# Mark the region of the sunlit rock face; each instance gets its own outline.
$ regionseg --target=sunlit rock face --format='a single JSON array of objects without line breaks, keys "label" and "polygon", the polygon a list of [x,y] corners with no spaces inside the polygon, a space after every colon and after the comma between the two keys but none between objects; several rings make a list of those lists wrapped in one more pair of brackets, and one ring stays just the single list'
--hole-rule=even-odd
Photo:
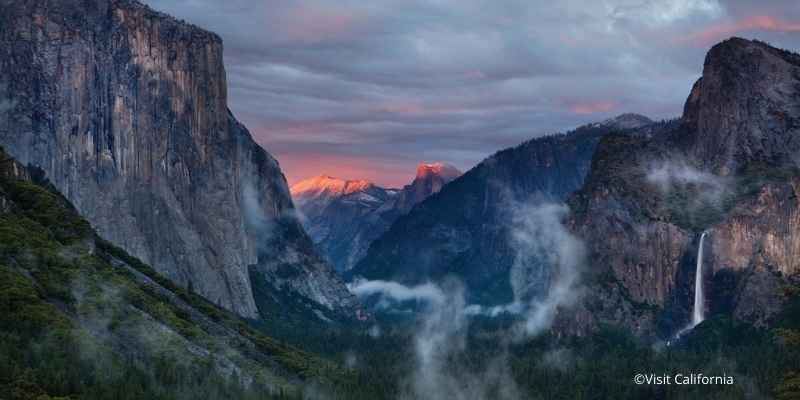
[{"label": "sunlit rock face", "polygon": [[569,225],[590,247],[591,292],[574,317],[573,324],[564,324],[580,331],[601,322],[625,325],[641,335],[669,335],[689,320],[695,284],[693,276],[700,233],[707,230],[703,263],[706,314],[724,313],[763,326],[779,311],[784,297],[780,289],[787,280],[797,280],[800,270],[797,259],[800,231],[798,223],[798,153],[800,126],[800,57],[761,43],[734,38],[716,45],[708,53],[702,78],[695,84],[687,100],[682,120],[650,135],[610,135],[599,143],[586,184],[568,200],[574,212]]},{"label": "sunlit rock face", "polygon": [[418,166],[415,178],[410,185],[406,185],[399,193],[392,207],[404,214],[411,210],[415,205],[421,202],[431,195],[440,191],[444,185],[460,176],[462,172],[450,165],[442,163],[423,163]]},{"label": "sunlit rock face", "polygon": [[365,180],[345,180],[323,175],[299,182],[291,187],[292,196],[301,212],[304,225],[312,239],[339,271],[345,272],[353,268],[364,256],[370,244],[385,231],[399,217],[407,213],[417,204],[438,191],[449,182],[461,175],[460,171],[454,167],[444,163],[422,163],[418,166],[415,178],[412,183],[400,189],[385,189]]},{"label": "sunlit rock face", "polygon": [[[419,203],[405,216],[399,218],[390,229],[372,244],[366,256],[350,273],[350,277],[361,276],[370,279],[390,279],[410,284],[442,279],[448,275],[455,275],[464,280],[470,301],[482,304],[504,304],[513,300],[513,291],[509,273],[519,250],[512,242],[515,213],[527,203],[563,201],[570,193],[580,188],[588,171],[595,147],[603,136],[615,131],[652,124],[646,117],[628,114],[602,122],[583,126],[570,133],[534,139],[515,147],[498,152],[447,185],[438,193]],[[544,290],[547,286],[546,281],[530,285]],[[542,270],[542,276],[550,276],[548,270]]]},{"label": "sunlit rock face", "polygon": [[152,10],[133,0],[6,1],[0,4],[0,99],[11,106],[0,113],[0,143],[21,162],[42,167],[47,177],[104,236],[175,281],[244,316],[259,317],[251,282],[252,273],[263,275],[267,284],[278,284],[273,270],[286,267],[295,273],[290,285],[284,279],[279,282],[330,311],[350,313],[356,302],[326,264],[316,255],[295,218],[288,188],[277,162],[253,141],[248,131],[227,109],[227,88],[220,37]]}]

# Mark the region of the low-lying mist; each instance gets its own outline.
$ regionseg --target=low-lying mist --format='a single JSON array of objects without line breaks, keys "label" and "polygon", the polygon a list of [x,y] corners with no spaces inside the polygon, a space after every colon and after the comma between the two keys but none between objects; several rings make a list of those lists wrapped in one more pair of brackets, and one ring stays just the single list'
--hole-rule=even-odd
[{"label": "low-lying mist", "polygon": [[[414,369],[401,387],[400,399],[523,399],[517,384],[512,377],[508,353],[509,346],[540,334],[550,328],[559,309],[571,306],[579,296],[579,276],[585,262],[585,249],[582,241],[567,231],[562,222],[568,211],[566,206],[549,202],[532,201],[527,203],[517,202],[510,204],[509,241],[516,255],[508,277],[513,293],[513,303],[490,307],[466,303],[467,294],[463,283],[455,277],[449,277],[440,282],[408,286],[397,282],[357,280],[349,286],[352,292],[361,297],[379,296],[378,309],[387,309],[413,300],[417,306],[418,313],[413,335]],[[462,368],[452,361],[469,350],[468,334],[471,322],[476,318],[494,318],[502,315],[512,317],[514,321],[511,329],[502,332],[498,338],[496,356],[477,368]]]}]

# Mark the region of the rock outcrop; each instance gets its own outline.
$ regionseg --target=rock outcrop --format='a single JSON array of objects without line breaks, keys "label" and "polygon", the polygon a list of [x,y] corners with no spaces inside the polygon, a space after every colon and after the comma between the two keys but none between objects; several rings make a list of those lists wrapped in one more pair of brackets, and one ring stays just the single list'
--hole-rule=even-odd
[{"label": "rock outcrop", "polygon": [[722,175],[739,173],[744,168],[755,164],[772,165],[797,165],[800,142],[795,135],[800,124],[800,112],[798,108],[798,85],[800,81],[800,55],[774,48],[763,43],[737,38],[732,38],[713,47],[707,54],[702,77],[696,82],[686,102],[683,116],[684,128],[675,142],[706,170]]},{"label": "rock outcrop", "polygon": [[436,162],[438,163],[421,163],[417,168],[415,177],[411,184],[403,187],[398,194],[397,198],[388,206],[396,210],[401,214],[406,214],[417,204],[423,201],[434,193],[438,193],[443,187],[446,184],[462,175],[462,172],[450,165]]},{"label": "rock outcrop", "polygon": [[[295,218],[288,187],[276,160],[261,148],[227,108],[227,89],[220,37],[157,12],[133,0],[51,1],[0,1],[0,104],[0,143],[22,163],[38,166],[103,236],[154,267],[174,281],[245,317],[259,317],[251,280],[254,273],[273,288],[258,290],[265,293],[283,288],[283,295],[297,294],[331,313],[353,314],[356,302],[326,263],[317,256]],[[276,269],[292,270],[290,282],[277,278]]]},{"label": "rock outcrop", "polygon": [[303,215],[304,224],[312,239],[340,272],[349,271],[363,258],[370,244],[388,229],[398,217],[407,213],[417,204],[438,191],[446,184],[461,175],[460,171],[454,167],[443,163],[423,163],[418,166],[416,176],[412,183],[400,189],[386,189],[363,180],[345,180],[324,176],[320,176],[299,182],[291,187],[291,192],[296,204]]},{"label": "rock outcrop", "polygon": [[642,335],[670,335],[686,324],[691,314],[699,234],[707,230],[703,262],[706,311],[729,314],[761,326],[780,310],[783,284],[800,277],[800,269],[796,257],[798,250],[798,158],[800,127],[800,57],[758,42],[734,38],[716,45],[708,52],[702,78],[695,84],[687,100],[683,117],[678,124],[653,135],[621,134],[608,136],[599,143],[586,184],[569,201],[574,214],[568,224],[589,246],[591,293],[573,318],[573,327],[586,328],[597,323],[621,324]]},{"label": "rock outcrop", "polygon": [[513,293],[509,276],[517,251],[511,240],[514,215],[517,205],[531,201],[563,201],[567,195],[581,187],[589,167],[596,145],[603,136],[611,132],[653,122],[642,116],[625,115],[604,122],[583,126],[570,133],[534,139],[513,148],[498,152],[446,186],[437,194],[420,203],[408,214],[398,219],[389,230],[372,244],[366,256],[349,275],[350,278],[389,279],[410,284],[439,279],[449,274],[455,274],[465,281],[472,301],[483,304],[503,304],[513,300]]}]

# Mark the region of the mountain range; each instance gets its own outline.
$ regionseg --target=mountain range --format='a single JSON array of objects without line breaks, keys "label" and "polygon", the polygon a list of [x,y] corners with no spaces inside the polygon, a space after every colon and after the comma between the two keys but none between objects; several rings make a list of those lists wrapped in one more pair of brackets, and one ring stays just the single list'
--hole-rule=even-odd
[{"label": "mountain range", "polygon": [[[652,338],[673,336],[692,320],[694,292],[702,291],[700,308],[707,316],[727,315],[756,326],[768,326],[791,297],[784,289],[800,282],[795,254],[800,250],[797,234],[797,189],[800,113],[800,56],[759,42],[733,38],[712,47],[706,58],[703,74],[689,93],[681,119],[658,122],[631,115],[584,126],[565,134],[539,138],[493,155],[403,216],[370,246],[366,256],[347,274],[348,279],[389,280],[411,285],[457,277],[466,283],[471,302],[488,306],[509,304],[523,300],[544,300],[564,274],[564,240],[568,238],[581,245],[569,252],[581,261],[575,262],[582,288],[560,305],[555,331],[585,336],[603,326],[620,326],[637,335]],[[547,225],[541,214],[543,205],[555,205],[546,209],[559,224]],[[567,233],[553,236],[547,231],[564,225]],[[700,237],[705,232],[705,249],[698,263]]]},{"label": "mountain range", "polygon": [[[135,0],[0,1],[0,363],[0,399],[368,398],[674,398],[791,397],[799,393],[800,321],[800,55],[757,41],[731,38],[711,48],[679,118],[657,122],[633,112],[527,141],[491,155],[465,173],[442,162],[419,164],[413,181],[402,188],[383,188],[369,181],[340,179],[323,175],[289,186],[277,160],[255,140],[229,109],[222,40],[215,34],[153,10]],[[733,370],[736,385],[698,385],[690,389],[630,383],[646,367],[656,371]],[[371,301],[384,293],[421,306],[397,311],[390,301]],[[365,307],[355,293],[367,284]]]},{"label": "mountain range", "polygon": [[[653,121],[641,115],[624,114],[603,122],[585,125],[565,134],[557,134],[530,140],[516,147],[498,152],[447,185],[437,194],[420,203],[406,215],[401,217],[381,236],[373,242],[366,255],[347,276],[353,278],[391,280],[407,284],[417,284],[454,274],[464,280],[474,300],[488,304],[498,304],[513,301],[509,271],[514,263],[516,252],[509,238],[513,225],[511,221],[518,204],[532,199],[558,201],[565,199],[570,193],[580,188],[589,169],[594,149],[602,137],[611,132],[651,125]],[[540,281],[542,292],[546,282]]]},{"label": "mountain range", "polygon": [[[545,296],[555,276],[549,263],[530,259],[522,277],[513,275],[526,249],[519,242],[529,204],[566,203],[569,229],[586,244],[592,266],[587,282],[614,316],[592,311],[593,320],[619,322],[648,333],[674,331],[689,312],[692,258],[701,232],[708,231],[709,311],[728,310],[762,324],[781,307],[779,296],[757,295],[798,275],[792,259],[795,242],[779,232],[792,232],[792,186],[796,157],[798,56],[757,42],[731,38],[709,51],[702,78],[693,86],[681,119],[655,123],[643,116],[627,114],[566,133],[534,139],[491,156],[465,174],[443,164],[421,164],[414,182],[401,189],[384,189],[365,181],[344,181],[323,177],[297,184],[291,192],[277,162],[251,136],[229,111],[220,37],[128,0],[92,2],[19,2],[3,5],[0,75],[3,103],[0,142],[20,163],[40,168],[48,181],[93,225],[99,235],[150,265],[176,283],[248,319],[270,319],[303,314],[321,321],[365,319],[361,306],[334,271],[333,264],[348,278],[384,279],[412,285],[455,275],[465,281],[472,301],[490,306],[519,300],[518,280],[526,280],[526,297]],[[764,301],[757,312],[745,305]],[[299,217],[290,195],[294,196],[303,217]],[[782,223],[771,224],[780,212]]]},{"label": "mountain range", "polygon": [[383,188],[365,180],[344,180],[323,175],[298,182],[290,188],[294,200],[303,217],[304,226],[315,243],[341,273],[353,268],[364,256],[371,242],[384,233],[398,217],[407,213],[418,203],[440,190],[446,184],[461,175],[460,171],[453,166],[442,163],[421,163],[417,168],[416,175],[412,183],[400,189],[391,189]]}]

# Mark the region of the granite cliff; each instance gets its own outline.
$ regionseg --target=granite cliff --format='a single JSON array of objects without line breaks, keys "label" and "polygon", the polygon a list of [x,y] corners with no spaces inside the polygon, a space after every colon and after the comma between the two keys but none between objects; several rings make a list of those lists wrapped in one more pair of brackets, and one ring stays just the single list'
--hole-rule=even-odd
[{"label": "granite cliff", "polygon": [[691,314],[698,243],[701,232],[706,232],[702,286],[707,294],[704,307],[708,315],[727,314],[756,325],[765,325],[778,313],[785,298],[783,288],[800,277],[798,255],[798,158],[800,126],[800,57],[759,42],[733,38],[714,46],[707,55],[702,76],[694,86],[686,102],[683,118],[675,126],[654,135],[628,134],[608,135],[598,146],[586,184],[568,200],[574,213],[568,223],[589,247],[591,290],[568,326],[584,329],[602,322],[625,325],[638,334],[669,336],[686,324]]},{"label": "granite cliff", "polygon": [[158,398],[274,398],[279,392],[300,393],[305,385],[322,377],[315,372],[331,367],[329,362],[284,344],[256,330],[234,314],[175,284],[123,250],[102,239],[61,194],[46,180],[42,169],[25,166],[12,158],[0,146],[0,338],[0,352],[5,359],[0,391],[3,398]]},{"label": "granite cliff", "polygon": [[312,244],[296,220],[286,181],[275,159],[254,142],[246,128],[237,121],[227,107],[227,91],[222,40],[216,35],[179,21],[132,0],[0,1],[0,128],[0,143],[20,162],[40,167],[52,183],[102,235],[178,283],[243,316],[253,318],[272,310],[258,310],[265,295],[270,301],[298,297],[319,313],[353,316],[358,305],[327,263],[314,252]]}]

